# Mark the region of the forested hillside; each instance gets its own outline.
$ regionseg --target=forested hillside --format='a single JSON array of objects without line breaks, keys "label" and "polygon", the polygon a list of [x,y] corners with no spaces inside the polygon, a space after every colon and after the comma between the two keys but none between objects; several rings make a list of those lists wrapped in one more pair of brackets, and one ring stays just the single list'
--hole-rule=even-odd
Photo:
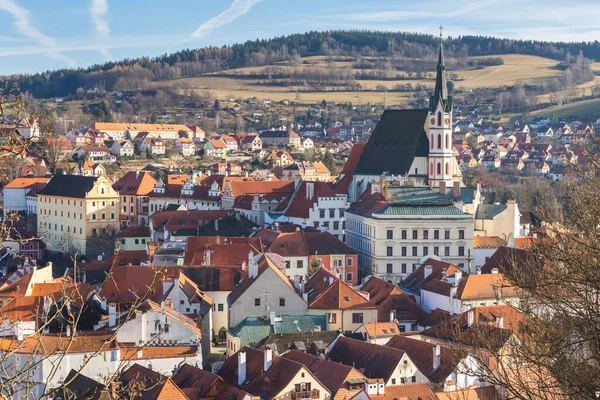
[{"label": "forested hillside", "polygon": [[[228,46],[185,50],[152,58],[127,59],[79,69],[64,69],[29,75],[14,75],[6,78],[17,82],[22,90],[37,98],[46,98],[74,94],[78,88],[88,88],[99,85],[108,90],[136,87],[138,83],[144,83],[186,77],[192,77],[241,67],[264,66],[283,61],[293,61],[302,57],[322,55],[337,56],[384,56],[403,61],[396,63],[395,68],[406,68],[419,69],[418,60],[435,60],[437,53],[438,37],[414,33],[379,32],[373,31],[328,31],[297,34],[265,40],[259,40]],[[600,41],[575,43],[514,40],[479,36],[463,36],[445,41],[446,54],[451,63],[468,56],[479,56],[501,54],[527,54],[569,61],[570,56],[581,54],[588,59],[600,60]],[[370,64],[364,64],[365,68],[372,68]]]}]

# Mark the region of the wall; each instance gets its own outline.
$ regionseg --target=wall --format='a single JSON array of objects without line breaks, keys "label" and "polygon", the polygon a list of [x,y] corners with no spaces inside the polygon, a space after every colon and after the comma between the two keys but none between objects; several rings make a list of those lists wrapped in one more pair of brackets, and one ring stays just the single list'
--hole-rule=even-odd
[{"label": "wall", "polygon": [[331,398],[331,395],[326,387],[315,378],[306,367],[303,366],[293,379],[290,380],[289,384],[284,387],[281,391],[275,398],[278,399],[292,399],[292,392],[295,392],[295,384],[306,384],[310,383],[311,390],[318,389],[319,391],[319,397],[315,397],[311,399],[325,400]]},{"label": "wall", "polygon": [[473,264],[475,268],[483,266],[487,260],[487,258],[491,257],[498,249],[497,247],[493,248],[474,248],[473,251]]},{"label": "wall", "polygon": [[[230,305],[229,316],[229,326],[235,326],[244,320],[248,316],[264,314],[265,310],[265,295],[268,299],[269,311],[278,314],[306,314],[307,306],[303,299],[291,288],[269,267],[245,291],[237,300],[235,303]],[[279,298],[285,298],[285,306],[279,306]],[[255,298],[261,298],[260,306],[255,306]]]},{"label": "wall", "polygon": [[421,290],[420,305],[424,310],[428,313],[437,308],[453,313],[461,312],[461,302],[459,299],[451,298],[447,296],[425,290]]},{"label": "wall", "polygon": [[[228,305],[227,298],[230,292],[231,291],[208,291],[204,293],[213,299],[212,323],[215,335],[218,335],[221,328],[224,327],[226,330],[230,328],[228,321]],[[223,304],[223,311],[219,311],[219,304]]]}]

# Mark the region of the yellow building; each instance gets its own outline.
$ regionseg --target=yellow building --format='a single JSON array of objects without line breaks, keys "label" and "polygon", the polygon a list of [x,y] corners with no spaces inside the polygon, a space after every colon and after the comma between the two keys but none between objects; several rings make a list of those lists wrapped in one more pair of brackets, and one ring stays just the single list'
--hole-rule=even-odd
[{"label": "yellow building", "polygon": [[56,175],[50,181],[45,188],[38,192],[38,236],[43,236],[48,246],[48,250],[66,253],[72,253],[76,252],[80,255],[85,255],[87,251],[86,246],[89,238],[103,233],[116,234],[119,229],[119,193],[112,188],[112,181],[105,176],[91,177],[72,175]]}]

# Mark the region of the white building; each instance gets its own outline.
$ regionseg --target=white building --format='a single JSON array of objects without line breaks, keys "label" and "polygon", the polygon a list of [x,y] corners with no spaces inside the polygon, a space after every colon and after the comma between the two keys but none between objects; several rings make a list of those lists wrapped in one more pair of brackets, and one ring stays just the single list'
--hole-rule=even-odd
[{"label": "white building", "polygon": [[4,187],[3,200],[4,204],[3,209],[4,216],[5,218],[8,212],[21,212],[25,211],[29,214],[35,214],[37,211],[37,206],[32,201],[28,202],[27,195],[30,191],[34,191],[43,188],[46,183],[50,181],[51,176],[46,177],[19,177],[11,181]]}]

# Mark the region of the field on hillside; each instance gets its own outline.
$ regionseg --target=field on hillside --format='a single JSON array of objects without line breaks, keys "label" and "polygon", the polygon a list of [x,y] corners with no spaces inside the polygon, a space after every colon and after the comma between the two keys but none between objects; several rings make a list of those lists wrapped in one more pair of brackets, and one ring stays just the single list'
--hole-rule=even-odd
[{"label": "field on hillside", "polygon": [[[208,74],[198,77],[177,79],[166,81],[153,82],[150,87],[159,88],[175,88],[188,90],[208,91],[220,98],[233,97],[250,98],[248,97],[269,98],[276,101],[287,99],[303,102],[312,102],[324,100],[340,102],[384,103],[383,90],[376,91],[377,85],[387,87],[389,91],[396,86],[410,84],[414,87],[421,85],[429,88],[434,85],[434,70],[430,73],[431,79],[408,78],[407,74],[403,71],[364,70],[353,68],[355,60],[349,57],[334,57],[318,56],[304,58],[294,65],[287,63],[281,63],[269,66],[240,68],[221,72],[217,74]],[[494,88],[513,85],[517,83],[532,83],[541,79],[559,76],[562,72],[555,68],[557,61],[540,57],[527,55],[510,54],[500,56],[505,61],[503,65],[485,67],[477,69],[449,70],[449,74],[455,74],[459,77],[455,82],[457,89]],[[321,92],[315,92],[286,79],[278,80],[280,85],[267,85],[264,78],[253,76],[262,74],[268,69],[293,76],[301,72],[306,73],[325,74],[336,71],[345,76],[355,76],[360,73],[379,72],[389,77],[401,77],[404,79],[359,80],[362,90],[357,98],[357,91],[344,91],[332,86]],[[406,92],[388,91],[387,104],[406,104],[410,94]],[[363,61],[375,63],[384,60],[364,57]],[[473,57],[469,60],[476,61],[483,57]]]},{"label": "field on hillside", "polygon": [[555,106],[532,112],[527,115],[531,117],[536,117],[540,116],[549,117],[554,116],[559,119],[564,118],[571,117],[584,119],[586,120],[590,118],[600,118],[600,99],[593,99],[591,100],[587,100],[574,102],[562,105],[563,106]]}]

